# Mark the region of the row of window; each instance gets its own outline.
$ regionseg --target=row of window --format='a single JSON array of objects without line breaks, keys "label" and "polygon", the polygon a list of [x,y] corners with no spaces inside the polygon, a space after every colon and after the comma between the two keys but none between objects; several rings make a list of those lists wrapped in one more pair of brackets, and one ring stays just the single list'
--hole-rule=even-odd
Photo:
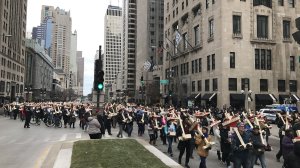
[{"label": "row of window", "polygon": [[[191,84],[192,92],[197,92],[195,91],[201,92],[202,90],[202,80],[197,80],[199,81],[192,81]],[[228,87],[229,91],[237,91],[237,78],[229,78],[228,81]],[[260,79],[260,92],[267,92],[269,91],[268,84],[268,79]],[[287,88],[286,87],[286,80],[278,80],[278,92],[286,92]],[[247,78],[242,78],[241,81],[241,90],[245,90],[246,86],[250,91],[250,80]],[[289,80],[289,91],[292,92],[297,92],[297,80]],[[217,91],[218,89],[218,80],[219,79],[215,78],[213,79],[212,80],[212,91]],[[210,80],[208,79],[207,78],[204,82],[204,91],[210,91]],[[197,90],[196,87],[196,82],[197,84]]]},{"label": "row of window", "polygon": [[[5,92],[9,93],[11,91],[10,88],[10,82],[6,82],[6,83],[5,85],[5,81],[0,81],[0,92],[3,92],[1,93]],[[16,84],[16,91],[15,89],[16,93],[23,93],[23,85]],[[5,89],[6,87],[6,91]]]},{"label": "row of window", "polygon": [[17,70],[15,71],[23,73],[24,72],[24,68],[23,68],[18,65],[14,63],[9,60],[4,59],[6,58],[1,58],[1,64],[4,68],[7,64],[7,67],[13,70]]}]

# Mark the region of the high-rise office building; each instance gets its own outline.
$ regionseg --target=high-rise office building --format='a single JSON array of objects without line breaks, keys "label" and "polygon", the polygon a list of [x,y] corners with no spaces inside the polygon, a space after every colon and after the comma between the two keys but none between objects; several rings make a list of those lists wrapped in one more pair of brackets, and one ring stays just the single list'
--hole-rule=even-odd
[{"label": "high-rise office building", "polygon": [[122,66],[120,66],[122,63],[121,49],[122,19],[122,10],[121,8],[117,6],[113,6],[109,5],[106,12],[104,23],[105,28],[104,47],[103,69],[105,73],[105,77],[104,80],[106,84],[108,84],[112,85],[114,82],[116,78],[117,74],[121,72]]},{"label": "high-rise office building", "polygon": [[165,0],[164,25],[164,43],[169,52],[163,52],[167,59],[164,63],[163,77],[170,79],[170,85],[163,90],[165,94],[173,93],[170,97],[173,103],[179,105],[188,105],[187,100],[190,99],[194,101],[195,105],[210,106],[221,108],[230,106],[237,109],[249,107],[254,110],[273,103],[283,103],[290,99],[293,104],[300,100],[298,96],[300,93],[299,86],[300,72],[298,58],[300,54],[299,49],[299,45],[293,39],[291,33],[296,31],[295,24],[295,18],[299,16],[300,6],[295,4],[295,0],[287,1],[289,2],[267,0],[265,1],[226,1],[202,0],[198,1],[184,0]]},{"label": "high-rise office building", "polygon": [[53,6],[47,6],[43,5],[42,7],[41,18],[41,23],[45,23],[44,22],[46,19],[48,24],[48,22],[47,18],[53,18],[51,19],[52,27],[52,33],[51,40],[50,55],[53,61],[53,63],[55,67],[55,71],[60,77],[61,82],[62,84],[62,88],[65,89],[69,88],[70,82],[70,62],[71,48],[72,24],[72,20],[70,15],[70,11],[66,11],[57,7],[55,10]]},{"label": "high-rise office building", "polygon": [[0,1],[0,24],[1,22],[0,31],[0,48],[1,46],[0,55],[1,64],[0,69],[1,73],[0,80],[0,102],[10,101],[14,101],[18,99],[23,97],[24,90],[25,56],[26,25],[27,7],[27,0],[8,1]]},{"label": "high-rise office building", "polygon": [[83,92],[84,80],[84,57],[82,57],[82,51],[77,51],[77,80],[78,94],[79,96],[83,96]]},{"label": "high-rise office building", "polygon": [[123,25],[122,44],[122,58],[123,62],[122,69],[121,74],[122,72],[122,91],[123,89],[128,97],[129,98],[133,98],[135,97],[136,81],[136,31],[136,21],[137,13],[136,0],[123,0],[123,7],[122,11],[123,17],[122,16],[123,22],[122,20]]},{"label": "high-rise office building", "polygon": [[73,90],[76,95],[78,93],[77,80],[77,70],[78,72],[77,65],[77,31],[75,30],[73,34],[72,32],[71,39],[71,45],[70,62],[70,72],[69,77],[70,79],[69,88]]},{"label": "high-rise office building", "polygon": [[[160,99],[160,86],[159,82],[162,75],[161,70],[163,58],[162,46],[163,44],[164,7],[164,0],[153,0],[151,1],[137,0],[137,20],[136,27],[137,25],[136,48],[136,96],[135,94],[136,99],[140,100],[147,103],[159,103]],[[144,67],[146,61],[152,65],[145,68]],[[145,82],[141,82],[142,75]],[[159,68],[154,69],[154,65]]]}]

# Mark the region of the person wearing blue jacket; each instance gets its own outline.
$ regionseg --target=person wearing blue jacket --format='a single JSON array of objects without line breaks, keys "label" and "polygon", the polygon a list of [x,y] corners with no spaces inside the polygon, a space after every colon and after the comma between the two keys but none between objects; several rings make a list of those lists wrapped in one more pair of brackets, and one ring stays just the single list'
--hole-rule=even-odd
[{"label": "person wearing blue jacket", "polygon": [[167,123],[164,127],[164,132],[166,136],[167,134],[168,150],[168,155],[169,153],[171,157],[173,157],[173,153],[172,146],[173,140],[176,135],[176,128],[172,120],[168,120],[170,121],[167,121]]}]

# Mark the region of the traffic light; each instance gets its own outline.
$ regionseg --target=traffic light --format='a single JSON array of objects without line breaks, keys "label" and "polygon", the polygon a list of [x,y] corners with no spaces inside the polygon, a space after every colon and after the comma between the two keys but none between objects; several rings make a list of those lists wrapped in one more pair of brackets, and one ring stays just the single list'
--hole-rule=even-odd
[{"label": "traffic light", "polygon": [[169,96],[172,97],[173,91],[171,90],[169,90]]},{"label": "traffic light", "polygon": [[102,91],[104,87],[104,72],[101,70],[100,70],[97,75],[97,89],[100,91]]},{"label": "traffic light", "polygon": [[297,31],[296,32],[292,34],[295,41],[299,44],[300,44],[300,18],[299,16],[296,20],[295,18],[296,28],[299,30]]}]

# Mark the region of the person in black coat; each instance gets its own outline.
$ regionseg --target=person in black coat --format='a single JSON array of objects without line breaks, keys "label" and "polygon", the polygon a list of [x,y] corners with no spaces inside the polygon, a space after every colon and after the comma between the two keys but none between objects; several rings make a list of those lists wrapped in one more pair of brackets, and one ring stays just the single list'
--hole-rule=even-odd
[{"label": "person in black coat", "polygon": [[294,143],[294,148],[293,152],[291,152],[289,153],[287,158],[286,161],[286,168],[299,168],[300,162],[300,141],[298,141]]},{"label": "person in black coat", "polygon": [[226,126],[222,126],[224,127],[220,128],[220,133],[221,141],[220,146],[221,144],[222,159],[222,161],[224,164],[225,162],[228,168],[230,165],[230,158],[229,158],[231,150],[231,143],[230,139],[228,135],[229,131],[229,128]]},{"label": "person in black coat", "polygon": [[101,127],[100,128],[101,133],[100,136],[100,140],[102,137],[102,135],[105,135],[105,128],[104,119],[103,115],[102,115],[99,113],[98,112],[97,118],[98,122],[99,122]]},{"label": "person in black coat", "polygon": [[25,121],[24,128],[30,128],[30,125],[29,124],[32,116],[32,112],[29,108],[25,106],[24,108],[25,112],[24,110],[25,114]]}]

